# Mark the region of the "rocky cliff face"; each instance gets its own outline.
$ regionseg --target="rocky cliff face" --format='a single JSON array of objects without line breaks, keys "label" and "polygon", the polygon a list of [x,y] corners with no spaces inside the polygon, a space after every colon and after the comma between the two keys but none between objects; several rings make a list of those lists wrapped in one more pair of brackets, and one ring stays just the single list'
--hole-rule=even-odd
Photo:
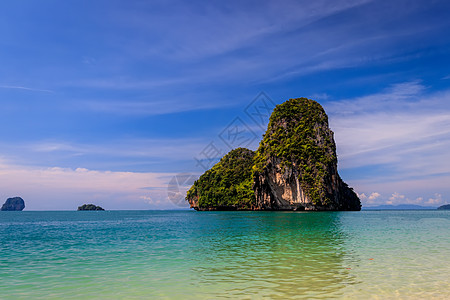
[{"label": "rocky cliff face", "polygon": [[257,209],[266,210],[360,210],[361,205],[356,193],[343,182],[337,171],[336,147],[333,137],[333,133],[328,126],[328,119],[322,107],[315,101],[304,98],[291,99],[277,106],[271,116],[268,128],[255,155],[253,171],[253,175]]},{"label": "rocky cliff face", "polygon": [[8,198],[1,208],[1,211],[22,211],[25,207],[25,203],[23,199],[19,197],[15,197],[13,198]]}]

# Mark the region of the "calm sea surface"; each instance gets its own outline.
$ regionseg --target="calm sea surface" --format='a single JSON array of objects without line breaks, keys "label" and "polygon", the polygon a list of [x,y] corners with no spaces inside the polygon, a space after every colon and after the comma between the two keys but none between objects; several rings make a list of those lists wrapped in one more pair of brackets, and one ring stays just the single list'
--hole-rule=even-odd
[{"label": "calm sea surface", "polygon": [[450,299],[450,211],[373,211],[351,212],[207,212],[181,211],[116,211],[94,212],[0,212],[0,299],[143,299],[201,299],[205,298],[270,299],[303,298],[311,299],[334,298],[367,299]]}]

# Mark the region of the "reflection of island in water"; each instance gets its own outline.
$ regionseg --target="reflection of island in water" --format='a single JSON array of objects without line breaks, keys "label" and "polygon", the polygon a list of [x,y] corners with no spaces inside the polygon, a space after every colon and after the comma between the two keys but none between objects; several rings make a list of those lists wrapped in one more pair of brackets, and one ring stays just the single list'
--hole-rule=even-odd
[{"label": "reflection of island in water", "polygon": [[[217,217],[208,229],[198,235],[199,242],[207,247],[198,249],[197,255],[198,267],[193,270],[196,274],[195,282],[201,286],[210,285],[215,297],[225,296],[240,297],[251,295],[278,298],[301,296],[307,297],[340,295],[339,291],[347,284],[355,283],[355,279],[350,275],[344,260],[344,235],[340,229],[339,212],[309,213],[297,213],[267,212],[255,214],[250,213],[244,217],[238,213],[221,214]],[[226,227],[228,232],[216,232]]]}]

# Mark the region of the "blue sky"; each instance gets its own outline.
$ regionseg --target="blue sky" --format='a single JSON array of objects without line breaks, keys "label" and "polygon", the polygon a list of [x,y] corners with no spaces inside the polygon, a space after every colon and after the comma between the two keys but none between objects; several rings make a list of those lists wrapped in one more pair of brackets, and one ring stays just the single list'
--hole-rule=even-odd
[{"label": "blue sky", "polygon": [[[73,209],[82,203],[93,202],[108,209],[166,209],[183,207],[179,200],[192,179],[204,171],[197,158],[205,165],[215,161],[206,159],[216,149],[225,154],[231,147],[244,145],[256,149],[264,129],[245,111],[259,106],[258,101],[277,104],[294,97],[306,97],[319,101],[327,111],[337,144],[340,173],[344,180],[357,191],[365,205],[410,203],[436,206],[450,201],[450,38],[450,3],[446,1],[97,1],[25,1],[1,1],[0,9],[0,199],[18,195],[25,199],[28,210]],[[230,141],[230,131],[233,127],[246,130],[247,138]]]}]

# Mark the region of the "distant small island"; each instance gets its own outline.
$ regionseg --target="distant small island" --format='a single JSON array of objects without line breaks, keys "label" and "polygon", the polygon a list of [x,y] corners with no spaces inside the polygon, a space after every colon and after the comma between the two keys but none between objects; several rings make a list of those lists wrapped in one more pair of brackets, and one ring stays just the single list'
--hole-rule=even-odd
[{"label": "distant small island", "polygon": [[450,210],[450,204],[447,204],[443,205],[437,208],[439,210]]},{"label": "distant small island", "polygon": [[15,197],[11,198],[8,198],[5,202],[1,208],[1,211],[21,211],[25,208],[25,204],[24,200],[20,197]]},{"label": "distant small island", "polygon": [[397,205],[387,205],[369,206],[365,207],[364,205],[363,210],[434,210],[437,208],[433,206],[425,206],[410,204],[399,204]]},{"label": "distant small island", "polygon": [[104,211],[104,209],[102,207],[94,205],[95,204],[85,204],[83,205],[78,207],[77,211]]}]

